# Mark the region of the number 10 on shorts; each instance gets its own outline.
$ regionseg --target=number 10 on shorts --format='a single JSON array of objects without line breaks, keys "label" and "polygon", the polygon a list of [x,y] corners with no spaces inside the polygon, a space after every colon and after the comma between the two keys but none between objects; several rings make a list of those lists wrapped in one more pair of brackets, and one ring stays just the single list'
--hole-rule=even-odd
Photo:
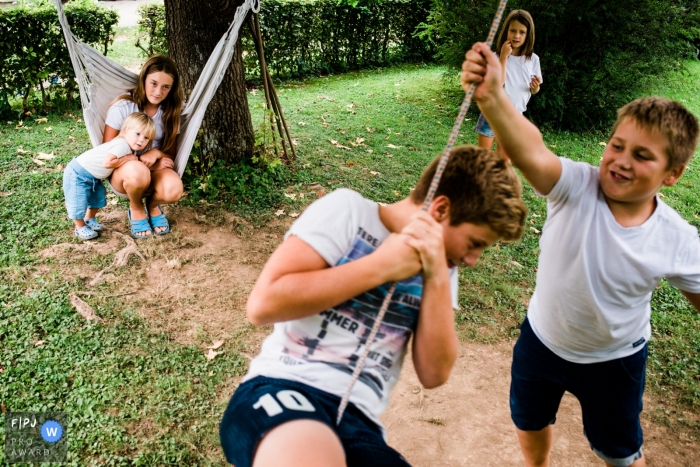
[{"label": "number 10 on shorts", "polygon": [[282,390],[276,393],[277,400],[269,393],[265,394],[259,398],[257,402],[253,405],[253,409],[263,408],[269,417],[272,417],[282,413],[284,410],[278,401],[287,409],[292,410],[308,412],[314,412],[315,408],[305,396],[298,392],[293,390]]}]

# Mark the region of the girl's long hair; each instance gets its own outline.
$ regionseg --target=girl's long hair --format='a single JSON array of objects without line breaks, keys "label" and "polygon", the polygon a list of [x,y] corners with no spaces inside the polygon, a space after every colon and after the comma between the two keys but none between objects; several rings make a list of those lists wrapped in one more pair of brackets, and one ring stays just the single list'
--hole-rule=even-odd
[{"label": "girl's long hair", "polygon": [[145,88],[146,79],[148,75],[158,72],[164,72],[173,78],[173,84],[167,96],[160,104],[163,114],[164,137],[160,150],[169,154],[175,154],[176,150],[176,142],[180,127],[180,120],[183,104],[183,95],[178,73],[175,62],[171,58],[161,55],[153,55],[144,65],[140,73],[136,87],[127,94],[119,97],[115,100],[126,99],[130,100],[137,104],[140,111],[143,111],[144,107],[149,102],[146,95]]},{"label": "girl's long hair", "polygon": [[525,56],[529,60],[534,52],[535,32],[534,22],[531,16],[527,11],[517,9],[510,12],[503,24],[504,24],[497,41],[497,52],[501,53],[500,51],[507,40],[508,32],[510,25],[513,21],[517,21],[527,27],[527,37],[524,43],[521,47],[521,56]]}]

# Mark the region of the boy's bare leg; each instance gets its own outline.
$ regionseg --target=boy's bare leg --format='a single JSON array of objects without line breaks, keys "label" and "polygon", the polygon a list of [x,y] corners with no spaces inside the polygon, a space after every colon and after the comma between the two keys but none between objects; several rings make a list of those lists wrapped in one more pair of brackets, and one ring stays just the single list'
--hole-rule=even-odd
[{"label": "boy's bare leg", "polygon": [[553,426],[549,425],[540,431],[526,431],[515,428],[525,460],[526,467],[549,467],[550,453],[553,440]]},{"label": "boy's bare leg", "polygon": [[478,147],[486,149],[490,151],[493,149],[494,137],[490,137],[482,135],[483,134],[478,134]]},{"label": "boy's bare leg", "polygon": [[283,424],[275,428],[263,437],[257,449],[253,463],[253,467],[346,467],[345,454],[340,441],[336,435],[326,424],[313,420],[295,420]]}]

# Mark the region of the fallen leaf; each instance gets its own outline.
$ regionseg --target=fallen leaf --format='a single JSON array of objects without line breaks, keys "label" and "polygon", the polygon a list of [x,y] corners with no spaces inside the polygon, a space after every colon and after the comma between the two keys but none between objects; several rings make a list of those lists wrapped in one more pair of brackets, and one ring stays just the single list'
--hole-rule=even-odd
[{"label": "fallen leaf", "polygon": [[298,144],[298,140],[294,139],[291,140],[292,144],[292,145],[297,146]]},{"label": "fallen leaf", "polygon": [[355,162],[351,160],[347,162],[347,164],[348,166],[355,165]]},{"label": "fallen leaf", "polygon": [[342,145],[338,144],[337,146],[336,144],[336,147],[342,149],[349,150],[352,148]]},{"label": "fallen leaf", "polygon": [[365,139],[361,137],[357,137],[356,140],[357,143],[360,144],[364,142],[365,140]]},{"label": "fallen leaf", "polygon": [[43,123],[47,123],[48,119],[46,118],[38,118],[40,119],[35,119],[36,122],[40,124]]},{"label": "fallen leaf", "polygon": [[56,172],[57,171],[62,171],[64,168],[64,166],[60,164],[55,167]]},{"label": "fallen leaf", "polygon": [[52,153],[48,154],[41,152],[39,152],[37,156],[38,159],[45,160],[50,160],[55,158],[56,156]]},{"label": "fallen leaf", "polygon": [[369,153],[373,153],[373,150],[371,149],[367,149],[366,152]]},{"label": "fallen leaf", "polygon": [[530,227],[530,229],[534,231],[536,234],[540,234],[541,233],[539,229],[538,231],[538,229],[534,227]]},{"label": "fallen leaf", "polygon": [[516,261],[512,260],[511,263],[512,264],[515,266],[520,267],[520,268],[524,267],[523,265]]},{"label": "fallen leaf", "polygon": [[50,132],[52,131],[52,127],[45,127],[45,131]]},{"label": "fallen leaf", "polygon": [[42,161],[37,159],[32,159],[35,164],[42,166],[43,166],[46,164]]},{"label": "fallen leaf", "polygon": [[70,291],[69,296],[71,305],[76,309],[80,315],[84,318],[89,321],[93,320],[99,322],[103,321],[100,317],[96,315],[93,309],[85,302],[81,299],[74,293]]},{"label": "fallen leaf", "polygon": [[370,174],[375,175],[380,175],[380,172],[374,171],[370,171]]},{"label": "fallen leaf", "polygon": [[297,125],[304,126],[308,124],[302,121],[297,123],[299,124]]},{"label": "fallen leaf", "polygon": [[390,158],[393,158],[393,154],[387,154],[386,156]]},{"label": "fallen leaf", "polygon": [[598,144],[601,146],[605,147],[606,145],[607,147],[607,143],[605,142],[599,142]]},{"label": "fallen leaf", "polygon": [[46,341],[42,340],[40,340],[34,343],[35,348],[36,347],[38,347],[46,343]]},{"label": "fallen leaf", "polygon": [[76,138],[72,136],[69,135],[68,137],[71,142],[75,142]]},{"label": "fallen leaf", "polygon": [[0,192],[0,197],[6,197],[11,195],[11,192]]},{"label": "fallen leaf", "polygon": [[284,196],[291,199],[295,199],[297,195],[295,194],[284,193]]},{"label": "fallen leaf", "polygon": [[209,351],[207,355],[206,354],[207,361],[211,361],[212,360],[218,355],[223,352],[217,352],[212,349],[209,349]]},{"label": "fallen leaf", "polygon": [[300,199],[303,199],[305,195],[303,194],[305,193],[299,193],[299,195],[298,195]]},{"label": "fallen leaf", "polygon": [[17,149],[17,153],[20,154],[31,154],[31,152],[23,149],[22,147],[18,147]]},{"label": "fallen leaf", "polygon": [[552,148],[556,148],[558,146],[554,144],[552,144],[548,145]]},{"label": "fallen leaf", "polygon": [[324,189],[322,189],[316,192],[317,199],[318,198],[320,198],[326,194],[326,190]]},{"label": "fallen leaf", "polygon": [[662,193],[658,193],[659,197],[661,198],[665,198],[665,195]]},{"label": "fallen leaf", "polygon": [[225,341],[223,340],[216,340],[218,341],[214,341],[211,346],[207,347],[207,349],[211,349],[215,350],[219,348],[223,345]]},{"label": "fallen leaf", "polygon": [[387,147],[393,149],[399,149],[402,147],[400,146],[396,146],[392,144],[388,144]]},{"label": "fallen leaf", "polygon": [[109,203],[110,205],[114,205],[118,204],[118,199],[115,198],[115,199],[110,200]]},{"label": "fallen leaf", "polygon": [[333,145],[337,145],[338,143],[338,141],[334,140],[330,140],[330,143]]},{"label": "fallen leaf", "polygon": [[400,83],[395,83],[394,86],[399,86],[402,84]]},{"label": "fallen leaf", "polygon": [[372,128],[366,127],[366,131],[370,133],[372,133],[376,131],[376,129]]},{"label": "fallen leaf", "polygon": [[278,217],[285,214],[283,209],[281,209],[277,211],[276,210],[275,215]]},{"label": "fallen leaf", "polygon": [[296,213],[290,213],[289,216],[293,218],[297,218],[300,214],[295,212]]}]

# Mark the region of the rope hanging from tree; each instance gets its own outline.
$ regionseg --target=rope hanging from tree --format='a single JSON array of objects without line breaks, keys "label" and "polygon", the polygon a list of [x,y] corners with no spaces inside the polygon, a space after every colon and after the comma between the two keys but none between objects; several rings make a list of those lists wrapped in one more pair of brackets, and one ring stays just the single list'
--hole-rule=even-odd
[{"label": "rope hanging from tree", "polygon": [[[394,282],[391,286],[376,317],[370,333],[366,341],[365,346],[355,366],[350,383],[340,402],[337,415],[336,425],[340,424],[345,410],[349,401],[351,392],[360,375],[365,362],[393,296],[398,282]],[[476,85],[472,82],[466,94],[459,113],[451,132],[446,146],[442,154],[421,210],[427,211],[439,185],[441,176],[449,160],[451,150],[455,143],[467,111],[470,105],[472,96]],[[501,0],[496,13],[486,42],[491,47],[508,0]]]}]

